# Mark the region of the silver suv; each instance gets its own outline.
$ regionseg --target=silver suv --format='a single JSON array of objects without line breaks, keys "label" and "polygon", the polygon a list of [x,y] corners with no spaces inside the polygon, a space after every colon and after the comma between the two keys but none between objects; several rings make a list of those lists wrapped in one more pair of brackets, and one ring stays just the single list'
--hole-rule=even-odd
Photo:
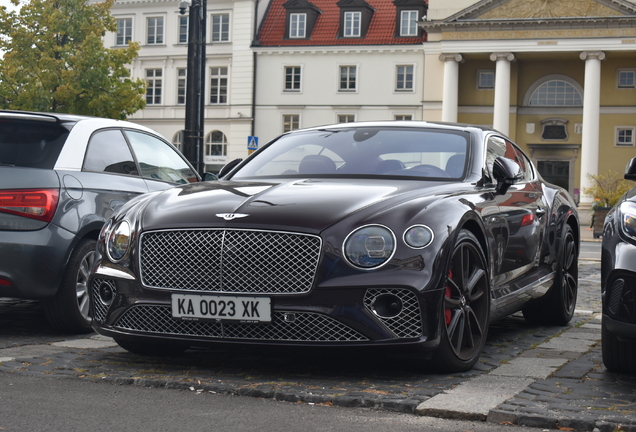
[{"label": "silver suv", "polygon": [[92,332],[86,283],[92,266],[97,237],[104,223],[115,210],[137,195],[182,184],[200,181],[199,175],[173,145],[155,131],[130,122],[61,114],[0,111],[0,297],[42,299],[49,322],[60,331],[76,333]]}]

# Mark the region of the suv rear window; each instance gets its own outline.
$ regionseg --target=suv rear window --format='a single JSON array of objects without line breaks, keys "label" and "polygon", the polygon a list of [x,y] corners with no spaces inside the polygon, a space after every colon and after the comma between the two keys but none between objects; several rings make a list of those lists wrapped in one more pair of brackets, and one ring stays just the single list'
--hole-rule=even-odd
[{"label": "suv rear window", "polygon": [[65,141],[69,134],[69,130],[53,122],[10,119],[0,119],[0,165],[49,169],[53,169]]}]

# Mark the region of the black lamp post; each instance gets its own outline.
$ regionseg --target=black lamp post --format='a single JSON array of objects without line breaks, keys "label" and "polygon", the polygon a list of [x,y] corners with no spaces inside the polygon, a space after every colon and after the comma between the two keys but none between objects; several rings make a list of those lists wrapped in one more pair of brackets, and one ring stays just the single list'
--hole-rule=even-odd
[{"label": "black lamp post", "polygon": [[179,3],[180,14],[184,14],[189,7],[188,31],[187,76],[186,75],[185,126],[183,144],[183,154],[202,176],[205,170],[204,153],[204,117],[206,41],[206,18],[207,0],[192,0],[191,4],[185,1]]}]

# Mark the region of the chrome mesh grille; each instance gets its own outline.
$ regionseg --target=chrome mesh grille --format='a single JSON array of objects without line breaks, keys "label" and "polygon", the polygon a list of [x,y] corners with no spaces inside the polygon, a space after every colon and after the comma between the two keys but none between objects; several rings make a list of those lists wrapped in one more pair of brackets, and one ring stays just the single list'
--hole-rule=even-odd
[{"label": "chrome mesh grille", "polygon": [[113,297],[116,295],[117,291],[113,280],[97,278],[92,280],[92,291],[93,313],[93,319],[99,322],[103,322],[110,307],[110,305],[106,305],[100,300],[99,291],[99,287],[104,283],[109,285],[113,292]]},{"label": "chrome mesh grille", "polygon": [[147,287],[199,291],[280,294],[309,292],[312,286],[320,254],[321,240],[318,236],[291,233],[247,230],[202,229],[149,232],[142,234],[140,259],[141,281]]},{"label": "chrome mesh grille", "polygon": [[274,312],[271,323],[264,324],[240,323],[223,323],[215,321],[191,321],[172,318],[170,306],[138,305],[130,308],[118,319],[114,326],[121,329],[169,335],[180,335],[230,339],[247,340],[310,342],[333,342],[364,341],[369,340],[355,330],[332,318],[324,315],[308,312]]},{"label": "chrome mesh grille", "polygon": [[372,304],[378,296],[385,294],[391,294],[396,296],[401,300],[403,307],[402,312],[396,316],[391,318],[386,318],[378,317],[378,319],[384,323],[387,328],[391,331],[399,338],[421,337],[423,330],[419,302],[416,295],[410,290],[398,288],[375,288],[373,289],[368,289],[365,294],[364,301],[365,306],[369,311],[373,312]]}]

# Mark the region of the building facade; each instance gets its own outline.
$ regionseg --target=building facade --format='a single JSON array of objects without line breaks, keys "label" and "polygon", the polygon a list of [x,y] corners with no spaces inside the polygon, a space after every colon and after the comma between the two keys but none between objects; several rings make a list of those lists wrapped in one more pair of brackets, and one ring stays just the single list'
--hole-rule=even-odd
[{"label": "building facade", "polygon": [[[204,134],[206,170],[216,172],[229,160],[247,155],[248,137],[253,135],[253,113],[252,109],[254,74],[253,54],[251,48],[256,23],[256,0],[235,0],[207,2],[206,31],[205,112]],[[178,0],[117,0],[111,11],[117,22],[117,32],[107,34],[104,39],[106,46],[114,48],[127,45],[129,41],[139,42],[141,46],[138,57],[131,66],[131,77],[147,80],[146,108],[132,115],[129,120],[151,127],[161,133],[177,145],[181,146],[184,126],[188,30],[188,15],[180,14]]]},{"label": "building facade", "polygon": [[[582,207],[590,205],[592,199],[580,192],[591,184],[588,174],[603,174],[610,170],[622,173],[627,160],[635,156],[636,100],[636,4],[622,0],[552,0],[537,2],[518,0],[445,1],[430,0],[428,20],[419,23],[428,35],[425,52],[424,94],[423,103],[425,119],[489,125],[508,135],[531,155],[541,174],[548,180],[561,185],[580,198]],[[451,3],[463,9],[448,9]]]}]

